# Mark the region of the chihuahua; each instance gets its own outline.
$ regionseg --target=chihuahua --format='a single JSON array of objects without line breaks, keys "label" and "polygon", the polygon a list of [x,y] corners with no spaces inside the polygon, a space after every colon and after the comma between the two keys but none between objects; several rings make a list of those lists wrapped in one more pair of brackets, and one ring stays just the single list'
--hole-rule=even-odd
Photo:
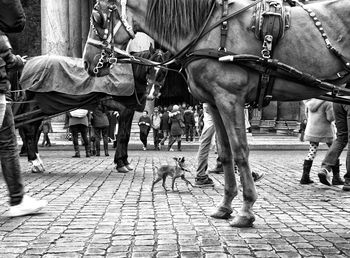
[{"label": "chihuahua", "polygon": [[168,165],[164,165],[159,168],[157,168],[157,172],[158,178],[153,182],[152,186],[151,191],[153,191],[154,185],[161,180],[163,180],[162,187],[167,191],[165,184],[166,178],[169,174],[172,178],[172,189],[174,192],[174,186],[175,180],[176,178],[180,178],[186,182],[186,185],[190,184],[193,188],[193,186],[185,177],[185,171],[189,172],[189,170],[188,170],[183,167],[185,162],[185,158],[183,157],[178,158],[174,157],[173,159],[175,160],[176,165],[174,166]]}]

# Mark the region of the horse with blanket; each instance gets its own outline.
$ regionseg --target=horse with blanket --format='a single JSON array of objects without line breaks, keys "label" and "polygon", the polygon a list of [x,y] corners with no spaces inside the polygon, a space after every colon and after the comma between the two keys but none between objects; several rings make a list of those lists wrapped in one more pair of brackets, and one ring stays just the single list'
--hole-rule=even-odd
[{"label": "horse with blanket", "polygon": [[[117,136],[117,146],[114,159],[118,172],[126,172],[130,170],[127,151],[134,111],[143,111],[147,98],[154,98],[156,93],[148,94],[154,85],[164,83],[167,71],[148,66],[123,64],[115,65],[110,75],[103,78],[92,78],[88,76],[82,67],[82,59],[58,56],[39,56],[30,59],[24,67],[17,89],[12,92],[15,98],[13,106],[16,126],[19,130],[23,143],[28,155],[28,160],[32,165],[32,172],[44,172],[44,167],[38,151],[38,143],[40,135],[39,126],[44,118],[56,116],[78,108],[85,108],[91,110],[100,102],[108,109],[119,111],[120,115],[119,128]],[[150,48],[149,50],[133,53],[136,56],[161,61],[168,56],[161,51]]]}]

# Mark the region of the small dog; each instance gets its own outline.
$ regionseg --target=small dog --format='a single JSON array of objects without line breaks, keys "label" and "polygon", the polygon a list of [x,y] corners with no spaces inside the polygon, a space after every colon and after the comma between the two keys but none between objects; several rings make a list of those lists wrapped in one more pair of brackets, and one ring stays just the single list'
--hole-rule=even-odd
[{"label": "small dog", "polygon": [[174,157],[173,159],[175,160],[176,165],[174,166],[168,165],[164,165],[159,168],[159,170],[157,167],[157,172],[158,178],[153,182],[152,186],[151,191],[153,191],[154,185],[161,180],[163,180],[162,187],[167,191],[165,184],[166,178],[169,174],[172,178],[172,189],[174,192],[174,186],[175,180],[176,178],[180,178],[186,182],[186,185],[190,184],[193,188],[193,186],[185,177],[185,171],[189,172],[188,170],[183,167],[184,166],[185,158],[183,157],[178,158]]}]

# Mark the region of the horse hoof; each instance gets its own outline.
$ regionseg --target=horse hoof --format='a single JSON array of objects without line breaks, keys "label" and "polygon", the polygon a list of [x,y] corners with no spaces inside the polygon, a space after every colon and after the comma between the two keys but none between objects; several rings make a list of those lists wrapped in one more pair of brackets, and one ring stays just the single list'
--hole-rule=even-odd
[{"label": "horse hoof", "polygon": [[129,164],[124,166],[124,167],[128,169],[130,171],[134,170],[133,166],[132,168]]},{"label": "horse hoof", "polygon": [[217,211],[210,215],[211,217],[219,219],[227,219],[231,217],[232,210],[225,207],[219,207],[217,210]]},{"label": "horse hoof", "polygon": [[118,167],[116,168],[119,173],[128,173],[129,171],[124,165],[123,167],[119,167],[118,169]]},{"label": "horse hoof", "polygon": [[252,227],[255,220],[254,216],[249,217],[245,216],[241,216],[237,215],[230,223],[230,224],[232,227],[245,228]]}]

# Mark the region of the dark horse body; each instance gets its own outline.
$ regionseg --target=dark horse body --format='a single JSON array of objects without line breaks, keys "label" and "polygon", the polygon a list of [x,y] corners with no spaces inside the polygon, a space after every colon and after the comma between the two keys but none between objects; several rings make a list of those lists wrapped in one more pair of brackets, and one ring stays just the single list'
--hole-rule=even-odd
[{"label": "dark horse body", "polygon": [[[143,111],[149,91],[148,83],[148,81],[157,81],[155,68],[148,66],[133,64],[132,68],[134,76],[135,88],[134,93],[130,96],[114,96],[108,97],[104,94],[92,94],[87,98],[83,98],[90,100],[82,105],[80,101],[75,101],[79,97],[71,95],[66,95],[65,98],[70,98],[72,105],[76,104],[65,110],[65,106],[61,108],[61,114],[74,108],[78,108],[83,107],[92,111],[100,99],[103,105],[108,109],[120,112],[119,121],[119,128],[117,136],[117,145],[114,160],[118,170],[122,172],[127,172],[125,166],[129,165],[128,158],[128,144],[130,136],[132,121],[135,111]],[[33,165],[32,172],[43,172],[44,168],[38,152],[38,143],[40,135],[39,127],[46,114],[41,111],[35,100],[38,96],[46,98],[50,98],[53,102],[56,96],[51,93],[47,94],[43,93],[28,92],[20,94],[14,94],[15,103],[13,107],[16,125],[19,129],[20,135],[23,141],[24,148],[27,152],[29,162]],[[133,53],[136,56],[144,58],[152,59],[156,61],[162,61],[164,57],[161,51],[150,49],[150,50]],[[20,85],[13,79],[13,85],[18,85],[12,89],[20,89]]]},{"label": "dark horse body", "polygon": [[[253,102],[257,96],[260,72],[254,69],[246,68],[245,64],[232,62],[224,63],[217,58],[209,55],[191,59],[186,58],[197,50],[209,49],[216,54],[220,45],[222,8],[217,0],[130,0],[126,1],[98,0],[92,18],[98,17],[100,12],[105,15],[116,9],[122,21],[127,20],[138,31],[143,31],[167,48],[185,64],[190,90],[197,99],[209,103],[215,124],[219,146],[219,155],[223,162],[225,189],[223,199],[212,216],[216,218],[229,218],[233,211],[231,204],[238,193],[238,189],[232,162],[233,157],[240,171],[240,179],[243,189],[243,205],[230,225],[240,227],[251,227],[255,219],[252,209],[257,198],[257,194],[250,170],[248,158],[249,154],[244,119],[244,104]],[[274,49],[274,58],[306,74],[310,74],[321,79],[329,79],[344,69],[344,63],[327,48],[323,37],[316,25],[322,24],[322,30],[327,33],[331,43],[348,61],[350,57],[350,0],[331,0],[317,2],[306,5],[306,11],[301,7],[293,7],[290,12],[292,19],[291,26]],[[234,14],[228,21],[227,37],[225,47],[230,52],[247,56],[261,56],[262,42],[256,39],[254,34],[250,29],[252,24],[253,8],[245,8],[254,6],[259,1],[237,0],[227,8],[227,14]],[[271,94],[273,100],[294,101],[317,97],[333,91],[334,87],[321,87],[317,84],[299,80],[294,77],[285,77],[277,75]],[[97,65],[93,57],[101,50],[86,42],[84,60],[86,69],[90,70]],[[114,45],[123,46],[131,37],[125,30],[114,35]],[[199,37],[205,23],[208,33]],[[319,17],[320,23],[314,23],[311,15]],[[341,92],[349,94],[347,90],[336,88]]]}]

